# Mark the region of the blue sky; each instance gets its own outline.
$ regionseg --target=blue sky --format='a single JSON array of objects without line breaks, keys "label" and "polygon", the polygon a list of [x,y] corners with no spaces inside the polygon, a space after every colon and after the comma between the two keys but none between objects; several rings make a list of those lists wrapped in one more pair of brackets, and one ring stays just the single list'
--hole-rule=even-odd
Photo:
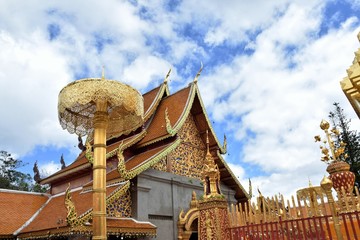
[{"label": "blue sky", "polygon": [[322,118],[326,118],[334,102],[340,102],[355,128],[359,128],[359,122],[341,90],[339,82],[346,74],[346,70],[352,63],[355,51],[359,48],[358,34],[360,30],[360,1],[245,1],[137,1],[108,1],[100,3],[96,1],[0,1],[0,104],[3,114],[0,120],[0,149],[8,151],[28,164],[29,172],[36,160],[44,173],[50,173],[60,168],[60,157],[63,153],[66,163],[70,164],[80,152],[77,147],[77,137],[62,130],[57,118],[57,99],[59,91],[69,82],[86,77],[101,77],[101,66],[105,65],[106,77],[128,83],[143,93],[160,84],[170,67],[172,71],[170,86],[171,92],[177,91],[192,81],[202,62],[204,67],[199,83],[201,94],[220,141],[225,133],[228,140],[228,153],[225,157],[242,184],[247,188],[247,178],[252,178],[254,188],[259,187],[264,194],[270,195],[278,193],[290,194],[307,185],[309,178],[316,186],[324,175],[326,166],[320,160],[319,146],[313,142],[313,136],[320,133],[319,124]]}]

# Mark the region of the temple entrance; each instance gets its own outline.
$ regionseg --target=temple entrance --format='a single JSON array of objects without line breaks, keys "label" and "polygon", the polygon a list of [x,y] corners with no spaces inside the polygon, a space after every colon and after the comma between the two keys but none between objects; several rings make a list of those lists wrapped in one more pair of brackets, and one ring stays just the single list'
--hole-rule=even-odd
[{"label": "temple entrance", "polygon": [[192,222],[191,226],[190,230],[191,228],[192,234],[190,236],[189,240],[198,240],[198,218],[197,218]]},{"label": "temple entrance", "polygon": [[189,240],[198,240],[198,232],[193,232],[190,237]]},{"label": "temple entrance", "polygon": [[194,210],[190,213],[192,214],[187,215],[188,218],[182,218],[180,214],[180,222],[181,220],[178,230],[178,235],[179,239],[190,240],[197,240],[198,238],[198,210]]}]

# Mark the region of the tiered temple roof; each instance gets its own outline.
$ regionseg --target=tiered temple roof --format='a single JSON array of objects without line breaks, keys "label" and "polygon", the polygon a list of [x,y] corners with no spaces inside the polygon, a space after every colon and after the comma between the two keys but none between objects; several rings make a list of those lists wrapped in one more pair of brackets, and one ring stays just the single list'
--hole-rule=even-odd
[{"label": "tiered temple roof", "polygon": [[[205,149],[201,150],[206,140],[206,131],[209,130],[209,148],[219,169],[221,181],[236,192],[235,197],[238,202],[245,202],[249,197],[222,157],[226,150],[226,141],[222,146],[219,142],[211,125],[200,96],[196,81],[187,87],[175,93],[170,95],[166,80],[164,83],[143,95],[144,101],[144,125],[127,136],[107,135],[107,203],[109,204],[125,196],[128,189],[129,181],[149,168],[162,164],[158,169],[190,177],[194,176],[174,170],[170,162],[165,165],[161,162],[181,144],[192,145],[179,137],[179,133],[185,122],[189,121],[196,127],[199,138],[202,142],[197,148],[205,154]],[[67,167],[48,177],[41,180],[40,184],[47,184],[51,186],[50,195],[29,194],[26,198],[31,200],[33,204],[26,204],[26,210],[12,227],[5,230],[1,229],[0,235],[8,235],[17,234],[19,238],[30,238],[78,233],[85,234],[91,234],[91,222],[92,200],[91,194],[92,180],[91,147],[81,153],[75,161]],[[115,234],[120,230],[136,235],[156,235],[156,227],[148,222],[138,222],[126,213],[120,212],[113,214],[108,214],[108,232]],[[69,183],[72,189],[67,192],[71,195],[71,201],[75,208],[77,219],[82,221],[81,227],[69,224],[69,206],[64,204]],[[121,175],[118,170],[118,161],[123,161],[124,166],[123,171],[128,175]],[[87,142],[93,141],[89,136]],[[9,193],[9,198],[13,195]]]}]

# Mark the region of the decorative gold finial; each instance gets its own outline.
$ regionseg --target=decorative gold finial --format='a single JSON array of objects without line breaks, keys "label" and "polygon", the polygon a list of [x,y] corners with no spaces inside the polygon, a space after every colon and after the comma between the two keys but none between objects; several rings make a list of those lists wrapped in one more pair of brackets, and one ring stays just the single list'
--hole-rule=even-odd
[{"label": "decorative gold finial", "polygon": [[250,177],[249,179],[249,195],[251,199],[253,194],[252,191],[252,183]]},{"label": "decorative gold finial", "polygon": [[198,72],[193,81],[195,83],[199,82],[198,81],[198,79],[203,69],[203,64],[201,61],[201,66]]},{"label": "decorative gold finial", "polygon": [[309,187],[313,187],[312,183],[310,179],[311,178],[308,179],[309,183]]},{"label": "decorative gold finial", "polygon": [[223,149],[226,154],[227,150],[227,139],[225,133],[224,135],[223,148]]},{"label": "decorative gold finial", "polygon": [[324,175],[323,179],[322,179],[320,184],[322,185],[320,186],[326,190],[330,190],[332,188],[333,184],[333,183],[329,178]]},{"label": "decorative gold finial", "polygon": [[172,70],[171,68],[170,68],[164,80],[165,85],[168,81],[168,79]]},{"label": "decorative gold finial", "polygon": [[206,141],[207,149],[207,153],[211,152],[209,150],[209,141],[208,130],[206,130]]},{"label": "decorative gold finial", "polygon": [[360,43],[360,31],[357,35],[357,37]]},{"label": "decorative gold finial", "polygon": [[105,68],[106,67],[102,66],[102,78],[101,76],[102,80],[105,80]]},{"label": "decorative gold finial", "polygon": [[[345,143],[341,141],[338,146],[335,146],[333,139],[335,137],[339,137],[340,133],[335,127],[333,128],[329,131],[330,125],[326,120],[322,120],[320,124],[320,128],[325,132],[326,137],[325,141],[321,139],[320,135],[315,136],[315,142],[322,142],[324,145],[320,147],[321,151],[323,155],[320,160],[329,163],[335,161],[346,160],[347,156],[348,155],[344,154],[346,144]],[[325,145],[328,143],[329,148]],[[330,157],[330,153],[331,151],[331,155]]]},{"label": "decorative gold finial", "polygon": [[166,108],[165,111],[165,115],[166,129],[168,133],[169,134],[173,136],[176,132],[171,124],[168,113],[168,108]]},{"label": "decorative gold finial", "polygon": [[328,130],[330,125],[329,124],[326,120],[323,119],[320,124],[320,128],[325,131],[326,130]]}]

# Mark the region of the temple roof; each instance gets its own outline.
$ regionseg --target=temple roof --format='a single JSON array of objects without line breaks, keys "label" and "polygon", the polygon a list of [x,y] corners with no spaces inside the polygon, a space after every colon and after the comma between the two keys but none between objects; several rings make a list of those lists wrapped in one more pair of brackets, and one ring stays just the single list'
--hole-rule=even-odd
[{"label": "temple roof", "polygon": [[[62,236],[79,233],[87,235],[91,233],[92,229],[91,224],[88,219],[92,211],[92,201],[88,201],[92,198],[92,192],[81,187],[70,191],[71,196],[78,219],[84,219],[85,224],[79,227],[75,226],[69,226],[67,219],[67,209],[65,203],[64,204],[65,193],[63,193],[51,196],[48,202],[46,202],[43,206],[28,224],[25,224],[23,228],[19,232],[19,237],[20,239],[44,237],[63,235]],[[107,222],[108,228],[108,233],[115,234],[125,233],[131,236],[131,233],[151,236],[156,234],[156,226],[148,222],[140,222],[130,218],[113,218],[109,217]],[[115,194],[126,191],[130,185],[128,181],[125,181],[106,187],[107,201],[112,201]]]},{"label": "temple roof", "polygon": [[[31,223],[22,230],[21,233],[34,232],[46,229],[54,229],[67,226],[66,218],[67,214],[67,210],[65,206],[64,200],[65,196],[65,192],[52,196],[50,200],[43,208]],[[88,211],[92,208],[92,202],[88,200],[92,198],[92,191],[85,191],[81,188],[71,190],[71,195],[76,208],[77,215],[80,216]],[[109,196],[118,186],[106,187],[107,196]]]},{"label": "temple roof", "polygon": [[[23,226],[49,199],[49,195],[45,194],[27,192],[10,190],[0,189],[0,227],[0,236],[7,236],[12,237],[14,232],[20,230]],[[14,211],[15,208],[18,211]]]},{"label": "temple roof", "polygon": [[[226,153],[226,142],[221,146],[212,127],[200,95],[196,82],[195,82],[171,95],[166,82],[143,95],[144,101],[145,122],[143,126],[126,136],[108,136],[106,149],[108,162],[117,163],[116,157],[120,151],[124,162],[124,170],[129,173],[130,179],[141,173],[157,163],[177,147],[182,140],[177,134],[190,114],[194,121],[202,141],[206,143],[206,134],[208,130],[209,146],[210,150],[219,169],[222,182],[236,192],[235,197],[239,202],[246,201],[249,197],[220,154]],[[9,234],[10,237],[17,230],[20,238],[27,238],[63,235],[76,231],[68,225],[66,220],[67,212],[64,201],[65,195],[63,188],[59,188],[54,196],[32,194],[26,201],[32,201],[31,208],[27,208],[25,214],[21,213],[21,218],[17,219],[17,223],[11,224],[12,229],[1,229],[0,235]],[[44,179],[39,183],[46,184],[56,184],[70,182],[82,175],[91,174],[91,148],[81,152],[75,161],[67,167]],[[120,230],[126,232],[131,232],[147,235],[156,234],[156,227],[150,223],[137,221],[130,218],[108,218],[108,231],[112,231],[117,234],[121,234]],[[85,219],[92,212],[91,195],[92,181],[90,177],[86,182],[70,191],[76,210],[77,215],[79,219]],[[130,182],[118,172],[117,168],[113,167],[107,171],[107,198],[110,198]],[[91,232],[91,222],[87,222],[83,227],[82,231]],[[0,207],[0,214],[6,215],[6,208]],[[14,193],[5,198],[11,200]],[[13,201],[20,202],[20,198]]]},{"label": "temple roof", "polygon": [[[250,198],[220,155],[226,152],[226,142],[221,146],[213,129],[201,98],[197,83],[192,83],[188,86],[170,95],[166,82],[144,94],[144,102],[145,122],[143,127],[132,134],[115,138],[108,138],[107,157],[114,156],[120,143],[125,144],[131,153],[125,155],[125,165],[127,170],[133,170],[140,165],[151,162],[162,148],[163,150],[169,142],[174,142],[177,133],[190,113],[191,113],[204,143],[206,139],[205,132],[209,129],[209,144],[212,152],[216,151],[220,153],[214,158],[219,167],[222,181],[236,191],[236,198],[239,200]],[[89,171],[91,165],[86,157],[85,152],[82,152],[76,160],[72,164],[49,177],[42,180],[41,184],[57,182],[62,179],[77,175],[83,171]],[[108,181],[112,180],[118,174],[108,172]]]}]

